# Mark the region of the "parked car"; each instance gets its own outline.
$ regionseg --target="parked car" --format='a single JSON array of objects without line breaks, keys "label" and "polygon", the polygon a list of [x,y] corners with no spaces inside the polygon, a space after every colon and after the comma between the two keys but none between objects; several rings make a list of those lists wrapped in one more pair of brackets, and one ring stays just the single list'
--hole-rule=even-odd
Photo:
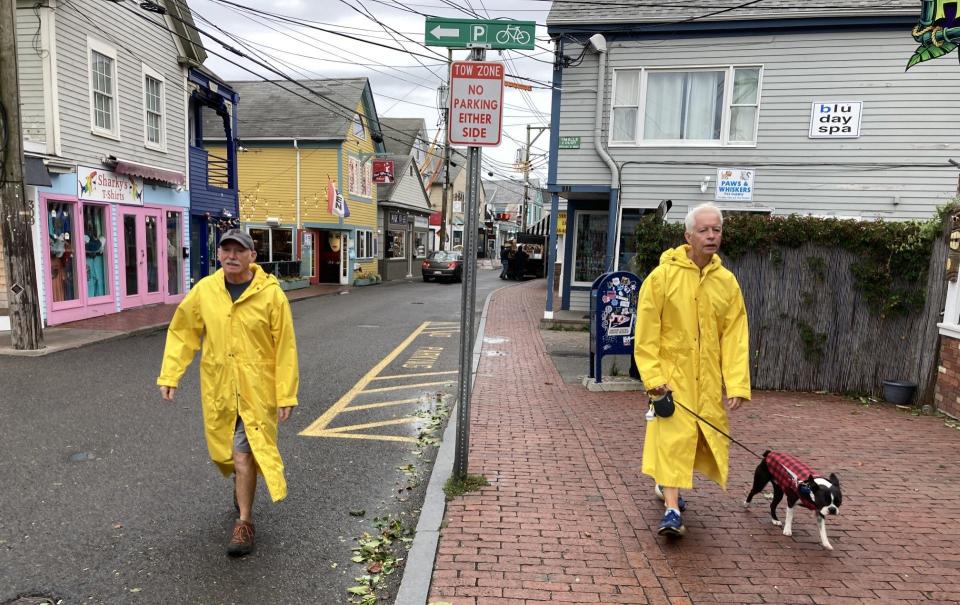
[{"label": "parked car", "polygon": [[422,262],[422,272],[423,280],[426,282],[436,279],[446,278],[458,282],[462,281],[463,263],[461,252],[445,251],[434,251]]}]

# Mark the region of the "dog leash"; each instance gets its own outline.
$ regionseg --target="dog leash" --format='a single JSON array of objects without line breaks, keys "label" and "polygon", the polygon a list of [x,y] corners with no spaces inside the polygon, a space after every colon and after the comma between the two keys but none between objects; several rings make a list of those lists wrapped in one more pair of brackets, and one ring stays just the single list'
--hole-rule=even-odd
[{"label": "dog leash", "polygon": [[704,418],[674,398],[674,403],[695,417],[709,426],[732,442],[736,444],[757,458],[763,460],[764,458],[751,449]]}]

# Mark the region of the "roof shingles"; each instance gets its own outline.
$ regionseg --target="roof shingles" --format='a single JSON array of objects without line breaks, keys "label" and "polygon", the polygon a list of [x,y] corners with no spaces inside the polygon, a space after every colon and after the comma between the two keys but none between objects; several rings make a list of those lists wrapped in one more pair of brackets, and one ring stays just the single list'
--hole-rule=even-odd
[{"label": "roof shingles", "polygon": [[812,7],[806,7],[804,0],[762,0],[748,4],[741,0],[701,0],[687,7],[680,3],[671,3],[658,0],[557,0],[552,3],[547,19],[548,26],[558,26],[580,24],[681,22],[686,20],[723,21],[731,20],[845,16],[865,16],[883,14],[919,14],[919,3],[915,0],[846,0],[834,8],[828,7],[829,3],[816,2]]}]

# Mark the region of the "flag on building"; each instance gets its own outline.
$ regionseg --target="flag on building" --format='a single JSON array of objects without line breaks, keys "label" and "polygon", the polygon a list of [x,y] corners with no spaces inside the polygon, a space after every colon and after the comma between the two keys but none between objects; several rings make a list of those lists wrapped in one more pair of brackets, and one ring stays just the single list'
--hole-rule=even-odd
[{"label": "flag on building", "polygon": [[327,193],[328,201],[328,212],[336,216],[345,218],[350,216],[350,211],[344,198],[333,181],[328,177]]}]

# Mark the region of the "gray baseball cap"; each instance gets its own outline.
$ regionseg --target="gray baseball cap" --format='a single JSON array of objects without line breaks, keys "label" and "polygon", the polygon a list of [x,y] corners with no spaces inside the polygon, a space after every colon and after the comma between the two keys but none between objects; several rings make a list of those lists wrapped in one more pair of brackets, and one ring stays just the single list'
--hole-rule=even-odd
[{"label": "gray baseball cap", "polygon": [[232,241],[238,243],[248,250],[254,250],[254,243],[252,237],[244,230],[235,228],[229,230],[222,235],[219,241],[219,246],[223,246],[225,242]]}]

